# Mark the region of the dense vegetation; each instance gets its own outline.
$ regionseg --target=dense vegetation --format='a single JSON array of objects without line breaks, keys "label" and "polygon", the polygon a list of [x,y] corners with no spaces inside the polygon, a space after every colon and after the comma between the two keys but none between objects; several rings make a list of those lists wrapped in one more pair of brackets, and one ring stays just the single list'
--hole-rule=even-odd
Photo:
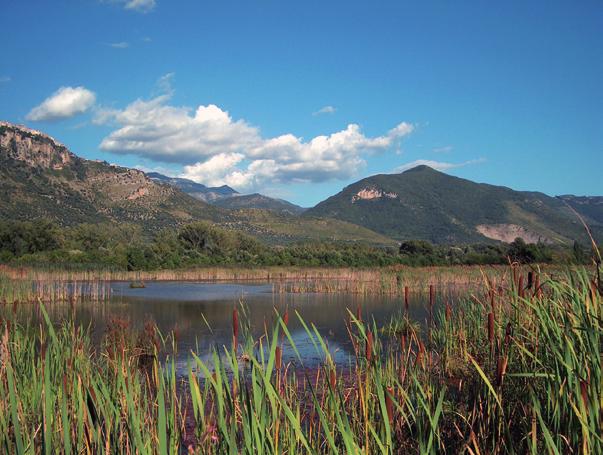
[{"label": "dense vegetation", "polygon": [[206,222],[195,222],[176,229],[159,230],[152,238],[135,225],[83,224],[68,228],[62,228],[46,219],[32,222],[0,222],[0,262],[33,265],[58,264],[65,267],[96,268],[113,268],[117,270],[140,270],[171,269],[210,265],[290,266],[344,266],[359,267],[401,264],[417,266],[442,265],[503,264],[513,261],[524,263],[538,262],[589,263],[591,256],[590,249],[577,243],[565,250],[552,248],[541,243],[527,244],[519,239],[510,244],[482,244],[453,246],[433,245],[425,241],[404,241],[399,248],[377,247],[362,243],[328,242],[299,243],[281,247],[270,246],[238,231],[226,230]]},{"label": "dense vegetation", "polygon": [[[0,452],[20,454],[57,453],[223,454],[340,453],[392,454],[396,453],[549,454],[602,454],[600,394],[603,384],[600,358],[603,334],[601,297],[585,272],[524,277],[514,269],[509,280],[502,276],[471,299],[445,304],[423,331],[402,311],[390,324],[378,328],[360,308],[342,316],[350,337],[349,365],[335,365],[328,339],[323,339],[316,328],[300,320],[295,323],[306,328],[295,330],[287,314],[266,323],[263,336],[254,339],[244,314],[233,312],[233,344],[192,355],[184,385],[177,376],[174,357],[175,337],[162,337],[150,323],[137,335],[125,321],[114,320],[99,348],[93,346],[88,330],[65,321],[57,330],[40,306],[47,323],[18,323],[10,311],[0,322]],[[302,336],[310,338],[322,363],[315,369],[307,369],[294,343]]]}]

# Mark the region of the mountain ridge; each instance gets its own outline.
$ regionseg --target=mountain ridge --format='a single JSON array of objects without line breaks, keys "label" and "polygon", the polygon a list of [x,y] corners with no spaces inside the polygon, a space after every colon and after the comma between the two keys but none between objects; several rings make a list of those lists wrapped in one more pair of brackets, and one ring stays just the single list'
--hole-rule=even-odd
[{"label": "mountain ridge", "polygon": [[[561,200],[539,192],[529,191],[516,191],[507,187],[474,182],[437,171],[424,164],[398,174],[379,174],[362,179],[347,186],[338,193],[326,199],[305,212],[303,216],[331,217],[357,224],[397,240],[422,239],[437,243],[468,243],[495,240],[509,242],[513,234],[531,242],[566,243],[576,239],[585,240],[586,234],[580,222]],[[586,215],[592,227],[600,238],[603,231],[603,223]]]}]

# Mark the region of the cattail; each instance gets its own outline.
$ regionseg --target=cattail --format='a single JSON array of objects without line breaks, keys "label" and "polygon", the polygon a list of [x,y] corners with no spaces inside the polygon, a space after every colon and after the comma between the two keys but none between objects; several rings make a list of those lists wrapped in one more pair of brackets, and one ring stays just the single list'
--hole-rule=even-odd
[{"label": "cattail", "polygon": [[336,386],[336,372],[334,368],[330,370],[330,385],[333,390],[335,390]]},{"label": "cattail", "polygon": [[445,313],[445,317],[448,322],[451,320],[452,314],[452,310],[451,306],[449,302],[446,302]]},{"label": "cattail", "polygon": [[277,346],[275,349],[275,361],[276,369],[279,370],[281,369],[282,363],[282,351],[280,346]]},{"label": "cattail", "polygon": [[403,335],[402,333],[400,342],[401,344],[401,350],[403,354],[406,351],[407,337],[404,333]]},{"label": "cattail", "polygon": [[362,322],[362,314],[360,304],[358,304],[356,310],[356,317],[357,321]]},{"label": "cattail", "polygon": [[[528,277],[526,289],[531,289],[533,284],[533,272],[531,271],[529,271],[527,277]],[[536,288],[538,287],[537,285]]]},{"label": "cattail", "polygon": [[429,292],[430,302],[429,300],[430,309],[432,309],[434,305],[435,301],[435,289],[434,285],[431,284],[429,287]]},{"label": "cattail", "polygon": [[393,401],[392,397],[394,392],[392,387],[387,387],[385,395],[386,408],[390,425],[393,425],[394,413]]},{"label": "cattail", "polygon": [[540,279],[539,275],[536,275],[535,279],[534,294],[536,296],[539,298],[541,297],[542,293],[540,283]]},{"label": "cattail", "polygon": [[524,275],[521,275],[519,276],[518,293],[520,298],[523,298],[524,296],[523,276]]},{"label": "cattail", "polygon": [[418,350],[415,361],[415,367],[417,364],[421,364],[422,366],[422,360],[424,352],[425,349],[423,344],[422,341],[419,340]]},{"label": "cattail", "polygon": [[406,286],[404,288],[404,299],[405,309],[407,313],[409,309],[409,288],[410,287]]},{"label": "cattail", "polygon": [[488,327],[487,325],[488,333],[488,339],[491,345],[493,343],[494,339],[494,316],[492,312],[491,312],[489,313],[488,314]]},{"label": "cattail", "polygon": [[236,308],[236,306],[233,310],[232,322],[233,324],[233,346],[235,350],[237,350],[238,340],[239,329],[238,312]]},{"label": "cattail", "polygon": [[366,350],[365,355],[368,363],[369,362],[370,363],[372,359],[373,349],[373,335],[371,331],[368,331],[367,334],[366,346]]},{"label": "cattail", "polygon": [[507,347],[507,349],[509,345],[511,340],[513,330],[512,325],[510,322],[508,322],[506,327],[505,334],[505,344]]},{"label": "cattail", "polygon": [[493,289],[492,288],[489,292],[490,296],[490,301],[491,311],[494,315],[496,314],[495,309],[496,305],[495,304],[495,293]]},{"label": "cattail", "polygon": [[506,371],[508,363],[508,356],[503,356],[505,357],[499,357],[497,363],[497,369],[496,378],[497,384],[498,386],[502,386],[503,380],[506,373]]},{"label": "cattail", "polygon": [[283,321],[286,327],[287,325],[288,327],[289,318],[289,314],[287,309],[283,317]]}]

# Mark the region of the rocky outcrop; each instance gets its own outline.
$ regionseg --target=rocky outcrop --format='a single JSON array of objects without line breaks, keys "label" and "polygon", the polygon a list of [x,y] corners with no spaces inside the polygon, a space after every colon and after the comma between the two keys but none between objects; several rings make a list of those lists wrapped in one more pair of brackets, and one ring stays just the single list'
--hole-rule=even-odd
[{"label": "rocky outcrop", "polygon": [[540,241],[547,243],[551,243],[551,240],[535,232],[515,224],[501,224],[487,225],[484,224],[476,226],[476,230],[481,234],[488,238],[508,243],[512,242],[517,238],[521,238],[527,243],[536,243]]},{"label": "rocky outcrop", "polygon": [[375,188],[364,188],[357,192],[352,198],[352,203],[361,200],[375,200],[385,198],[394,199],[398,199],[398,194],[391,192],[386,192],[382,190]]},{"label": "rocky outcrop", "polygon": [[26,163],[27,165],[58,170],[73,162],[76,157],[63,145],[51,137],[41,132],[18,125],[11,124],[7,122],[0,122],[0,147],[8,153],[8,157]]}]

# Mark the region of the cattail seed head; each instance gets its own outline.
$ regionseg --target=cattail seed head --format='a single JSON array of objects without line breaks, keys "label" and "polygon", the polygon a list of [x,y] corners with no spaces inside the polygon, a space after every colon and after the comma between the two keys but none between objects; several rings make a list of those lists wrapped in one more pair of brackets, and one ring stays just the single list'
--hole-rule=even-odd
[{"label": "cattail seed head", "polygon": [[282,351],[280,346],[277,346],[275,349],[275,361],[276,369],[279,370],[281,369],[282,363]]},{"label": "cattail seed head", "polygon": [[445,315],[446,321],[450,321],[452,317],[452,310],[451,306],[449,302],[446,302]]},{"label": "cattail seed head", "polygon": [[393,396],[394,391],[392,387],[387,387],[385,395],[386,409],[387,412],[390,425],[394,424],[393,423],[394,417],[394,409],[392,396]]},{"label": "cattail seed head", "polygon": [[508,322],[506,326],[505,333],[505,345],[508,347],[510,343],[512,335],[513,330],[512,326],[510,322]]},{"label": "cattail seed head", "polygon": [[367,334],[366,346],[366,350],[365,354],[366,358],[369,363],[372,361],[373,347],[373,335],[371,331],[368,331]]},{"label": "cattail seed head", "polygon": [[334,368],[330,370],[330,374],[329,381],[332,389],[335,390],[337,384],[336,381],[336,372]]},{"label": "cattail seed head", "polygon": [[232,320],[233,326],[233,335],[235,339],[238,339],[239,329],[238,312],[236,308],[236,306],[233,310]]},{"label": "cattail seed head", "polygon": [[498,386],[502,386],[508,363],[508,358],[509,357],[505,356],[503,357],[499,357],[497,362],[497,366],[496,381]]},{"label": "cattail seed head", "polygon": [[406,312],[408,312],[409,306],[409,288],[410,287],[406,286],[404,288],[404,300],[405,308]]},{"label": "cattail seed head", "polygon": [[488,331],[488,339],[491,345],[493,343],[494,339],[494,316],[492,312],[491,312],[489,313],[488,314],[488,323],[487,327]]}]

